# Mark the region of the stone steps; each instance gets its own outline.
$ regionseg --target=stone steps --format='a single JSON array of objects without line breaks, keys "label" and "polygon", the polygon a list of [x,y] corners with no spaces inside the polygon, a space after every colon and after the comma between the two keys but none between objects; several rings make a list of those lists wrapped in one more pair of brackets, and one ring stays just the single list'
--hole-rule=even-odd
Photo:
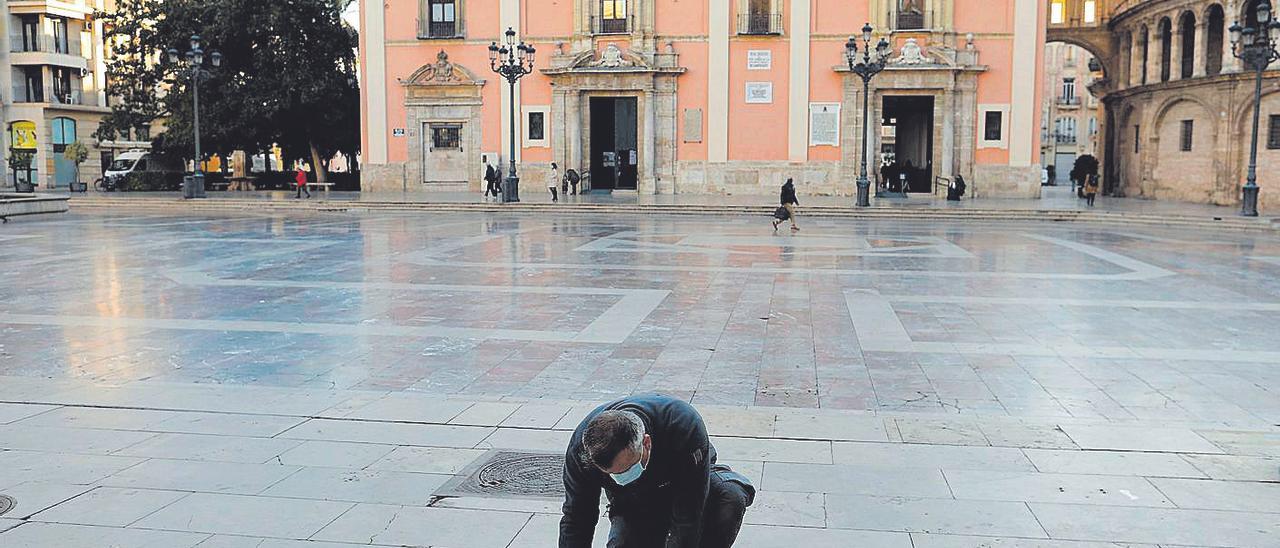
[{"label": "stone steps", "polygon": [[[387,212],[495,212],[524,214],[695,215],[749,216],[769,217],[776,207],[768,205],[622,204],[574,203],[569,204],[535,203],[504,204],[475,202],[471,203],[389,201],[255,200],[210,199],[192,200],[157,198],[136,199],[109,197],[71,198],[70,205],[78,209],[179,210],[188,211],[234,211]],[[1258,232],[1280,232],[1280,219],[1179,215],[1133,212],[1044,209],[1026,209],[891,207],[860,208],[827,206],[807,206],[802,209],[802,218],[829,218],[881,220],[952,221],[1010,221],[1073,222],[1212,229]]]}]

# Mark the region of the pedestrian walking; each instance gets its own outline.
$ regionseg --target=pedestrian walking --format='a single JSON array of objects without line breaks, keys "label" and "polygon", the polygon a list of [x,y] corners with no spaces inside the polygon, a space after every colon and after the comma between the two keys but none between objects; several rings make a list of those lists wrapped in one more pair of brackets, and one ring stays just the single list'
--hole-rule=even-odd
[{"label": "pedestrian walking", "polygon": [[484,182],[485,184],[484,197],[492,196],[496,198],[500,196],[499,176],[497,170],[492,163],[490,163],[486,155],[482,155],[482,161],[485,165]]},{"label": "pedestrian walking", "polygon": [[1088,174],[1084,186],[1084,191],[1088,207],[1093,207],[1095,202],[1096,195],[1099,191],[1098,174]]},{"label": "pedestrian walking", "polygon": [[305,171],[300,165],[297,169],[295,176],[295,181],[297,188],[296,198],[301,199],[304,192],[306,193],[307,198],[311,198],[311,194],[307,186],[307,176]]},{"label": "pedestrian walking", "polygon": [[697,411],[683,400],[656,394],[631,396],[599,406],[582,421],[570,438],[563,474],[565,493],[557,545],[561,548],[590,548],[600,514],[599,501],[602,491],[609,501],[608,547],[632,547],[731,548],[736,540],[747,508],[752,505],[756,491],[749,479],[717,461],[716,451],[708,436],[706,424]]},{"label": "pedestrian walking", "polygon": [[791,230],[796,232],[800,230],[796,222],[796,208],[798,204],[793,183],[793,179],[788,178],[781,188],[780,199],[781,206],[778,213],[786,212],[786,218],[780,218],[776,213],[773,222],[773,228],[776,231],[780,223],[785,220],[790,220],[791,224]]},{"label": "pedestrian walking", "polygon": [[553,202],[558,202],[558,187],[560,183],[560,178],[557,163],[552,162],[550,166],[550,170],[547,176],[547,186],[552,196]]}]

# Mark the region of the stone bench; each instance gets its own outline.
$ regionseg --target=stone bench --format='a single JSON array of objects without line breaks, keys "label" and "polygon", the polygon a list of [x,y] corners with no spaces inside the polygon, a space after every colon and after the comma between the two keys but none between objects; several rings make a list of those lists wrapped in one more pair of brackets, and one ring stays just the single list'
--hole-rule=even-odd
[{"label": "stone bench", "polygon": [[61,196],[38,194],[26,194],[0,193],[0,222],[8,223],[8,217],[54,213],[66,213],[69,209],[68,201],[70,196]]}]

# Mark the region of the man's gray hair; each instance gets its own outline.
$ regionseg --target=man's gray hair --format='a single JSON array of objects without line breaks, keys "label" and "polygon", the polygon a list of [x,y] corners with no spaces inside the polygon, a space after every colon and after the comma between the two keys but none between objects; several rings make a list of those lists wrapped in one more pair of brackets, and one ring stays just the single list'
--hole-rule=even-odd
[{"label": "man's gray hair", "polygon": [[623,450],[628,449],[638,452],[643,450],[643,437],[645,433],[645,424],[638,414],[630,411],[614,410],[607,410],[592,418],[582,436],[583,460],[591,463],[602,469],[610,469],[614,460]]}]

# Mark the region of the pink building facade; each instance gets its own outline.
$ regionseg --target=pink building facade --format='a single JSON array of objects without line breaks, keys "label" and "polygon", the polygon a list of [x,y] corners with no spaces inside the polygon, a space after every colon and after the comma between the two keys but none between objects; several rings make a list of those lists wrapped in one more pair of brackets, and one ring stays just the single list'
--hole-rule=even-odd
[{"label": "pink building facade", "polygon": [[[549,163],[581,172],[590,188],[656,194],[685,193],[769,194],[790,176],[803,194],[853,195],[863,149],[872,181],[903,180],[910,192],[929,192],[961,175],[976,196],[1032,197],[1039,195],[1039,119],[1046,4],[1038,0],[387,0],[361,3],[363,189],[389,191],[480,190],[484,160],[506,162],[511,138],[509,106],[513,91],[489,66],[488,45],[511,27],[523,41],[536,47],[535,70],[515,85],[517,160],[525,189],[541,189]],[[845,61],[845,42],[868,22],[892,45],[887,69],[871,82],[869,127],[863,123],[863,85]]]}]

